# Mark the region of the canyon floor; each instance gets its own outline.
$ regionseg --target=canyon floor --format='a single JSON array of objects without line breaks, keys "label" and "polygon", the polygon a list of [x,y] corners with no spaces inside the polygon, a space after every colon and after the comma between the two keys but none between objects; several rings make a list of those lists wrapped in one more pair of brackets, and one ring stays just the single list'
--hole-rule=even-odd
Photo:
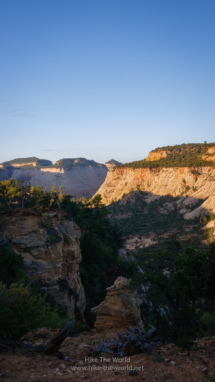
[{"label": "canyon floor", "polygon": [[193,219],[185,219],[183,214],[191,211],[202,202],[198,201],[195,205],[186,204],[186,209],[183,205],[184,201],[184,197],[180,198],[175,198],[169,195],[161,196],[148,204],[146,200],[147,194],[143,192],[137,191],[127,195],[119,201],[111,204],[108,208],[110,212],[110,219],[119,226],[125,239],[125,246],[127,250],[141,254],[162,248],[164,241],[171,235],[176,235],[179,240],[186,246],[192,245],[205,248],[209,242],[213,241],[214,227],[207,231],[204,230],[209,219],[201,217]]},{"label": "canyon floor", "polygon": [[[106,354],[102,354],[104,359],[90,362],[84,359],[88,356],[89,350],[86,346],[92,346],[106,338],[114,338],[114,333],[109,332],[103,333],[97,333],[93,330],[74,337],[68,337],[64,342],[60,350],[68,360],[60,360],[55,357],[22,353],[19,351],[13,351],[5,350],[0,353],[0,381],[28,382],[75,381],[86,381],[95,382],[105,381],[109,382],[118,381],[144,381],[193,382],[214,381],[215,369],[215,337],[205,338],[197,342],[195,349],[190,351],[179,349],[173,344],[168,344],[164,345],[158,344],[154,347],[152,354],[148,355],[140,354],[132,356],[121,362],[113,362],[112,356]],[[137,374],[129,374],[130,369],[138,369]],[[110,362],[106,362],[105,358],[110,358]],[[38,340],[36,344],[42,343]]]}]

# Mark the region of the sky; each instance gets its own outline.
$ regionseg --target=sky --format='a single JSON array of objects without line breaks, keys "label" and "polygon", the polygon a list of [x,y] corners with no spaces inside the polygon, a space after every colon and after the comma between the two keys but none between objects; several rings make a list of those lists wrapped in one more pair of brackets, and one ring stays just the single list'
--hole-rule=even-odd
[{"label": "sky", "polygon": [[18,158],[34,156],[55,161],[62,158],[84,157],[103,163],[113,158],[123,163],[144,159],[149,151],[159,147],[184,143],[215,142],[215,0],[43,0],[0,0],[0,162]]}]

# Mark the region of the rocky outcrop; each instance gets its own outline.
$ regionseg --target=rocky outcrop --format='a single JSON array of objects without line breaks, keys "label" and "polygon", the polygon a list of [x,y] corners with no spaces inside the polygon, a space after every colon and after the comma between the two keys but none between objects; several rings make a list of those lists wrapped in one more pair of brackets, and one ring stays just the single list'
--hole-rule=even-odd
[{"label": "rocky outcrop", "polygon": [[64,186],[64,194],[69,194],[76,197],[84,196],[89,197],[93,196],[98,190],[104,181],[108,170],[106,166],[97,164],[99,165],[90,166],[74,167],[68,170],[63,168],[47,167],[45,168],[17,169],[13,171],[11,177],[26,182],[30,182],[31,186],[38,186],[46,188],[48,192],[53,184],[57,188]]},{"label": "rocky outcrop", "polygon": [[168,152],[166,151],[151,151],[150,153],[149,151],[148,158],[147,156],[146,161],[154,161],[158,160],[162,158],[166,158],[168,154]]},{"label": "rocky outcrop", "polygon": [[181,209],[183,213],[183,207],[196,204],[197,202],[202,200],[202,204],[191,212],[184,211],[184,217],[187,219],[195,218],[193,217],[203,215],[210,213],[215,213],[215,167],[187,168],[170,168],[154,169],[144,168],[118,167],[109,171],[105,181],[98,191],[97,193],[101,194],[103,202],[108,205],[123,198],[132,191],[136,191],[138,190],[146,192],[145,201],[150,202],[163,195],[182,196],[178,203],[181,203]]},{"label": "rocky outcrop", "polygon": [[215,145],[214,147],[210,147],[207,151],[208,152],[204,155],[202,155],[202,159],[206,160],[207,161],[215,161]]},{"label": "rocky outcrop", "polygon": [[96,314],[96,320],[95,327],[97,331],[103,331],[115,329],[126,329],[130,326],[136,327],[138,323],[142,323],[139,306],[140,306],[140,301],[136,295],[129,289],[129,285],[130,281],[123,277],[118,277],[115,281],[113,286],[107,288],[107,295],[105,301],[98,306],[91,309],[92,312]]},{"label": "rocky outcrop", "polygon": [[208,150],[208,153],[211,154],[215,154],[215,146],[212,146],[214,147],[210,147]]},{"label": "rocky outcrop", "polygon": [[115,167],[116,166],[120,165],[122,163],[120,162],[119,162],[113,159],[109,160],[109,161],[105,163],[105,165],[109,170]]},{"label": "rocky outcrop", "polygon": [[67,308],[70,315],[73,315],[77,308],[82,314],[85,309],[85,293],[81,281],[79,273],[79,264],[82,258],[81,255],[79,239],[81,234],[80,230],[75,223],[64,218],[60,212],[53,211],[49,211],[42,215],[30,210],[18,211],[14,210],[11,216],[4,216],[0,244],[10,246],[16,253],[20,253],[23,257],[26,265],[26,270],[31,279],[45,291],[53,302]]}]

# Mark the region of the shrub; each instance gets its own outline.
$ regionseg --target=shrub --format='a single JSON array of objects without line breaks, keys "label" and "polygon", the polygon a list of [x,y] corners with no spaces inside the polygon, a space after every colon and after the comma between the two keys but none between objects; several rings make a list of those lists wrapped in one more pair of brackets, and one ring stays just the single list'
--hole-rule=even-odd
[{"label": "shrub", "polygon": [[42,223],[45,228],[49,228],[51,225],[50,219],[49,219],[45,213],[43,214],[42,215]]},{"label": "shrub", "polygon": [[184,349],[189,349],[187,350],[191,349],[194,344],[194,342],[188,338],[184,337],[180,338],[178,338],[176,342],[175,342],[178,347]]},{"label": "shrub", "polygon": [[45,302],[45,297],[40,296],[34,296],[29,286],[25,287],[21,284],[15,283],[11,284],[9,290],[4,284],[0,283],[0,335],[5,338],[9,338],[13,340],[18,340],[29,332],[40,327],[45,327],[58,328],[64,324],[66,320],[62,320],[56,312],[52,310],[50,304]]},{"label": "shrub", "polygon": [[207,335],[210,336],[214,336],[215,334],[215,313],[209,314],[211,313],[205,312],[202,318],[202,321],[205,326],[206,326],[208,331],[207,330]]}]

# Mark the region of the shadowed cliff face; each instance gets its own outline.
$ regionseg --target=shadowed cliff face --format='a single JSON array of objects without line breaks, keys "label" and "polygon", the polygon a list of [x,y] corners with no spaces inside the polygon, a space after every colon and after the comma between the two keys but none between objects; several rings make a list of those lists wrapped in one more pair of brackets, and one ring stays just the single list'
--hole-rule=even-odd
[{"label": "shadowed cliff face", "polygon": [[[186,219],[192,219],[195,217],[209,213],[215,213],[215,168],[211,167],[191,168],[163,168],[158,170],[154,169],[142,168],[132,169],[134,168],[118,167],[109,171],[104,182],[97,193],[101,194],[103,202],[108,205],[116,201],[120,200],[126,195],[133,191],[144,191],[148,193],[145,199],[147,203],[157,199],[161,196],[170,195],[174,197],[187,195],[182,199],[182,207],[185,206],[184,217]],[[200,200],[203,200],[203,203],[191,212],[187,212],[186,205],[195,204]]]},{"label": "shadowed cliff face", "polygon": [[31,210],[25,210],[21,211],[13,211],[11,216],[1,216],[1,244],[10,246],[16,252],[21,254],[24,258],[26,266],[26,270],[31,279],[44,290],[55,304],[61,305],[67,309],[69,314],[73,315],[76,309],[83,313],[85,309],[85,295],[79,273],[79,264],[81,260],[80,242],[79,241],[81,233],[79,228],[75,223],[64,218],[59,214],[54,211],[48,212],[42,216]]},{"label": "shadowed cliff face", "polygon": [[[192,199],[188,196],[174,197],[170,195],[159,196],[148,203],[147,200],[152,195],[143,191],[132,191],[120,200],[109,205],[108,208],[111,212],[110,217],[111,221],[119,226],[126,241],[126,250],[136,251],[140,249],[146,250],[161,249],[170,235],[176,236],[186,246],[194,245],[205,249],[209,242],[215,241],[215,230],[213,229],[214,217],[207,209],[202,209],[202,215],[207,215],[207,217],[197,217],[194,219],[184,219],[184,216],[191,213],[203,204],[204,200]],[[202,230],[206,224],[210,219],[210,230],[206,232]]]},{"label": "shadowed cliff face", "polygon": [[25,182],[30,182],[31,186],[38,186],[46,188],[48,192],[53,184],[57,188],[64,186],[64,193],[67,194],[78,197],[83,196],[90,197],[94,195],[97,191],[104,181],[108,170],[105,165],[96,165],[94,166],[89,166],[75,167],[69,170],[58,168],[53,168],[29,169],[17,169],[13,171],[10,177],[17,180],[21,180]]},{"label": "shadowed cliff face", "polygon": [[4,180],[8,179],[8,175],[6,171],[5,171],[0,168],[0,181],[4,181]]}]

